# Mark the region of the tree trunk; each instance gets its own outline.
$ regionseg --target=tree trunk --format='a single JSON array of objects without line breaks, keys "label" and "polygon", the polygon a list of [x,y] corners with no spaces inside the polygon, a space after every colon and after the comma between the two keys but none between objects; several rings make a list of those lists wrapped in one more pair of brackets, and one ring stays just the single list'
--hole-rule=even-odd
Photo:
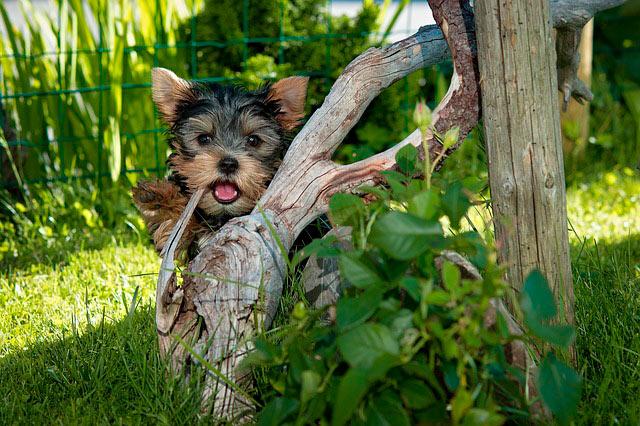
[{"label": "tree trunk", "polygon": [[499,260],[506,268],[507,279],[515,291],[510,297],[509,305],[512,310],[518,305],[514,300],[528,273],[537,268],[543,272],[563,306],[566,319],[573,323],[573,287],[568,242],[566,202],[559,110],[557,99],[556,56],[552,34],[549,3],[544,0],[515,0],[507,2],[498,0],[479,0],[476,5],[476,23],[484,125],[489,163],[489,177]]}]

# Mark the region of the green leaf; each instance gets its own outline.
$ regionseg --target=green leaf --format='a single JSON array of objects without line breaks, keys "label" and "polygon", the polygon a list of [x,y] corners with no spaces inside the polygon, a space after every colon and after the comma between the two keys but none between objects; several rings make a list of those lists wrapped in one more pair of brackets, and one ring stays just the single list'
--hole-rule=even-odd
[{"label": "green leaf", "polygon": [[524,322],[531,332],[538,337],[549,343],[565,347],[571,344],[576,335],[573,327],[569,325],[557,325],[548,323],[557,316],[557,309],[553,294],[545,278],[538,270],[534,270],[526,278],[522,293],[520,302],[524,317]]},{"label": "green leaf", "polygon": [[425,383],[415,379],[409,379],[400,384],[400,393],[407,407],[414,409],[420,409],[425,408],[435,402],[435,397],[430,387],[425,384]]},{"label": "green leaf", "polygon": [[338,241],[337,237],[334,235],[328,235],[322,238],[315,239],[301,250],[296,253],[298,262],[299,262],[313,255],[317,255],[319,257],[336,257],[340,252],[336,245]]},{"label": "green leaf", "polygon": [[487,179],[476,176],[468,176],[462,180],[463,187],[473,193],[477,193],[483,190],[487,185]]},{"label": "green leaf", "polygon": [[524,313],[534,317],[539,320],[549,320],[554,318],[557,314],[557,309],[554,297],[546,279],[540,271],[535,269],[526,277],[523,289],[521,303],[521,307]]},{"label": "green leaf", "polygon": [[470,205],[469,201],[463,190],[463,185],[459,182],[455,182],[447,189],[442,199],[442,207],[449,219],[453,228],[458,229],[460,225],[460,220],[466,213]]},{"label": "green leaf", "polygon": [[369,373],[366,369],[360,368],[350,368],[342,378],[338,387],[334,402],[332,425],[339,426],[346,424],[353,414],[368,389],[370,385],[369,378]]},{"label": "green leaf", "polygon": [[368,368],[372,367],[374,363],[377,359],[386,355],[397,356],[399,353],[399,347],[398,343],[393,337],[390,330],[385,326],[378,324],[366,323],[338,337],[337,342],[338,347],[347,362],[353,367]]},{"label": "green leaf", "polygon": [[445,135],[443,139],[443,145],[445,149],[448,149],[455,145],[458,141],[459,133],[459,127],[456,126],[448,130]]},{"label": "green leaf", "polygon": [[338,329],[342,331],[349,327],[360,324],[368,319],[376,310],[382,300],[383,290],[378,287],[368,289],[356,297],[348,297],[344,296],[338,300],[336,311],[336,318]]},{"label": "green leaf", "polygon": [[444,285],[446,289],[455,294],[460,285],[461,279],[461,273],[458,267],[449,261],[445,261],[443,265],[442,272],[442,276]]},{"label": "green leaf", "polygon": [[392,199],[403,199],[407,191],[406,185],[407,183],[407,177],[398,172],[394,171],[384,171],[380,174],[384,176],[387,183],[391,189],[392,195]]},{"label": "green leaf", "polygon": [[321,381],[321,376],[317,372],[310,370],[304,370],[301,376],[301,383],[300,398],[303,403],[308,402],[313,396],[317,394]]},{"label": "green leaf", "polygon": [[352,194],[338,193],[332,197],[329,204],[330,212],[330,216],[332,220],[336,225],[351,226],[358,226],[360,219],[366,214],[366,208],[363,201],[358,197]]},{"label": "green leaf", "polygon": [[257,363],[271,363],[279,356],[280,352],[277,346],[276,346],[263,337],[258,337],[254,342],[255,346],[255,350],[249,355],[253,355],[252,360]]},{"label": "green leaf", "polygon": [[420,281],[414,277],[408,276],[403,278],[400,282],[400,287],[406,290],[409,295],[413,299],[419,303],[421,296],[421,290]]},{"label": "green leaf", "polygon": [[444,378],[445,384],[450,391],[454,391],[458,388],[460,381],[457,373],[455,364],[451,362],[445,362],[442,367],[444,374]]},{"label": "green leaf", "polygon": [[458,424],[460,421],[471,407],[473,403],[473,399],[470,393],[465,388],[461,388],[460,387],[451,401],[451,407],[453,424]]},{"label": "green leaf", "polygon": [[363,288],[375,284],[380,283],[382,280],[372,268],[352,253],[342,253],[339,258],[339,267],[342,277],[346,278],[352,285],[359,288]]},{"label": "green leaf", "polygon": [[435,290],[426,295],[425,302],[432,305],[442,306],[447,304],[451,299],[450,294],[444,291],[440,290]]},{"label": "green leaf", "polygon": [[509,338],[511,334],[509,330],[507,322],[504,316],[500,311],[496,311],[497,315],[497,322],[496,324],[498,333],[501,337],[505,339]]},{"label": "green leaf", "polygon": [[569,325],[553,325],[540,322],[534,321],[525,316],[525,323],[531,332],[538,337],[548,343],[565,348],[569,346],[575,337],[575,331],[573,327]]},{"label": "green leaf", "polygon": [[575,415],[580,398],[582,379],[573,369],[558,360],[553,353],[548,353],[542,362],[538,371],[538,376],[537,381],[540,394],[544,403],[557,418],[561,424],[567,424]]},{"label": "green leaf", "polygon": [[443,235],[442,228],[439,222],[435,221],[429,221],[404,213],[392,211],[379,218],[375,223],[369,238],[370,242],[383,250],[386,254],[395,259],[404,260],[412,259],[443,241]]},{"label": "green leaf", "polygon": [[387,200],[389,197],[389,193],[380,187],[367,185],[363,185],[359,187],[358,188],[358,192],[365,194],[369,194],[373,195],[379,199],[383,200]]},{"label": "green leaf", "polygon": [[411,424],[410,420],[397,395],[392,392],[388,391],[373,400],[367,412],[367,425],[402,426],[408,426]]},{"label": "green leaf", "polygon": [[424,191],[417,194],[410,199],[408,203],[408,212],[416,216],[427,220],[436,219],[440,206],[441,201],[438,193],[432,190]]},{"label": "green leaf", "polygon": [[401,148],[396,154],[396,162],[400,170],[408,175],[414,174],[416,170],[416,166],[418,155],[418,151],[413,145],[409,144]]},{"label": "green leaf", "polygon": [[297,400],[289,398],[276,398],[269,403],[268,403],[260,413],[258,421],[258,426],[279,426],[286,420],[288,416],[295,412],[298,408],[299,404]]}]

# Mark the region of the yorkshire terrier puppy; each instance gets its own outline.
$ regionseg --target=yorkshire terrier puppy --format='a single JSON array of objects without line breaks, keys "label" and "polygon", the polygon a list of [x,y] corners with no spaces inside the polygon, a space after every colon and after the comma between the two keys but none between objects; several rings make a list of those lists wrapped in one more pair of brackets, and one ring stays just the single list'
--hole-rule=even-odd
[{"label": "yorkshire terrier puppy", "polygon": [[207,188],[178,246],[178,252],[188,252],[190,257],[197,251],[198,245],[231,218],[249,213],[253,209],[277,170],[288,147],[292,132],[303,118],[308,77],[289,77],[255,91],[249,91],[239,87],[200,83],[183,80],[167,69],[155,68],[152,74],[152,98],[163,120],[169,127],[169,145],[173,152],[166,161],[171,174],[166,180],[141,182],[133,190],[133,199],[144,219],[158,252],[162,251],[174,226],[193,192],[200,188]]}]

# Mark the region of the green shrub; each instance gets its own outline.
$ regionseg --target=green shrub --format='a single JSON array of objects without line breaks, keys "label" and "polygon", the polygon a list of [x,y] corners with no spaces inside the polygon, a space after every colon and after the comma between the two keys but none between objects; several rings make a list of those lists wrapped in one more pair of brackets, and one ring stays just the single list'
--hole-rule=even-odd
[{"label": "green shrub", "polygon": [[[335,194],[330,203],[330,217],[334,225],[351,227],[352,250],[341,249],[330,239],[316,241],[304,251],[337,258],[344,287],[336,307],[320,310],[310,309],[301,301],[294,307],[289,323],[258,338],[247,362],[256,372],[259,398],[266,403],[259,413],[259,425],[288,424],[501,424],[507,421],[529,421],[531,401],[521,392],[527,385],[525,374],[507,363],[504,346],[517,339],[524,339],[529,345],[545,341],[566,349],[574,337],[573,327],[551,324],[558,314],[553,296],[543,276],[536,271],[527,278],[522,292],[521,307],[529,334],[518,337],[510,334],[503,317],[498,315],[497,325],[492,329],[485,327],[485,317],[493,299],[503,296],[505,287],[493,253],[477,233],[463,230],[461,223],[470,205],[469,190],[459,181],[440,186],[438,179],[430,180],[435,164],[418,164],[416,148],[407,145],[396,156],[400,170],[384,172],[387,189],[368,187],[361,189],[376,198],[367,205],[357,195]],[[562,423],[567,423],[575,413],[579,397],[581,380],[577,373],[550,353],[541,360],[536,380],[543,401]],[[438,268],[436,260],[445,249],[463,254],[482,270],[482,280],[464,278],[458,266],[445,261]],[[446,146],[456,139],[454,130],[441,137]],[[425,178],[413,178],[421,170]]]},{"label": "green shrub", "polygon": [[[386,29],[379,28],[390,2],[379,5],[371,1],[363,1],[361,10],[355,18],[329,16],[325,8],[327,2],[323,0],[296,0],[272,2],[223,0],[206,2],[205,7],[192,24],[184,24],[182,39],[186,42],[194,40],[197,46],[186,51],[184,71],[203,79],[214,76],[224,76],[223,80],[235,81],[250,87],[256,87],[264,82],[293,74],[309,75],[311,78],[308,91],[307,111],[311,113],[320,106],[332,83],[340,74],[348,63],[371,46],[377,46],[384,42],[396,21],[392,18],[390,25]],[[412,129],[410,125],[411,106],[420,96],[438,101],[446,91],[450,66],[444,66],[442,71],[436,68],[417,72],[393,85],[376,98],[336,153],[336,160],[343,163],[356,161],[383,150],[406,136]],[[396,17],[407,2],[403,0],[396,11]],[[244,46],[245,26],[247,38],[253,41]],[[189,59],[197,57],[197,66]]]}]

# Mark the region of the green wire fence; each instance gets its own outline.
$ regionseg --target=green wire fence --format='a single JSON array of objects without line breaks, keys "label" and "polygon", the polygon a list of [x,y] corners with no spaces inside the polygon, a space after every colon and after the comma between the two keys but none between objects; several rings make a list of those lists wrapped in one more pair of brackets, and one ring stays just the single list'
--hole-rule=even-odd
[{"label": "green wire fence", "polygon": [[[340,71],[353,57],[369,46],[386,42],[391,34],[410,33],[408,21],[402,30],[398,18],[405,7],[411,17],[412,2],[401,0],[393,9],[391,1],[363,0],[360,15],[352,19],[332,16],[332,0],[274,0],[270,1],[244,0],[138,0],[54,0],[56,11],[53,18],[27,1],[21,3],[26,23],[23,31],[15,28],[4,4],[0,2],[2,25],[0,49],[0,136],[0,187],[13,188],[22,184],[45,183],[82,178],[94,179],[101,186],[120,180],[134,182],[139,175],[164,175],[167,152],[163,127],[150,101],[150,67],[161,66],[173,69],[180,75],[201,81],[255,85],[259,82],[291,74],[311,76],[310,109],[317,107]],[[411,77],[396,85],[394,95],[380,106],[384,111],[372,110],[370,122],[352,136],[352,143],[344,154],[347,160],[368,153],[361,148],[367,144],[369,150],[379,149],[386,132],[409,131],[409,110],[417,97],[424,95],[425,77],[435,82],[435,91],[442,95],[447,85],[436,73]],[[390,110],[403,114],[394,118],[401,128],[391,129],[380,121]],[[389,25],[382,26],[384,13],[392,14]],[[390,141],[399,140],[397,133]]]}]

